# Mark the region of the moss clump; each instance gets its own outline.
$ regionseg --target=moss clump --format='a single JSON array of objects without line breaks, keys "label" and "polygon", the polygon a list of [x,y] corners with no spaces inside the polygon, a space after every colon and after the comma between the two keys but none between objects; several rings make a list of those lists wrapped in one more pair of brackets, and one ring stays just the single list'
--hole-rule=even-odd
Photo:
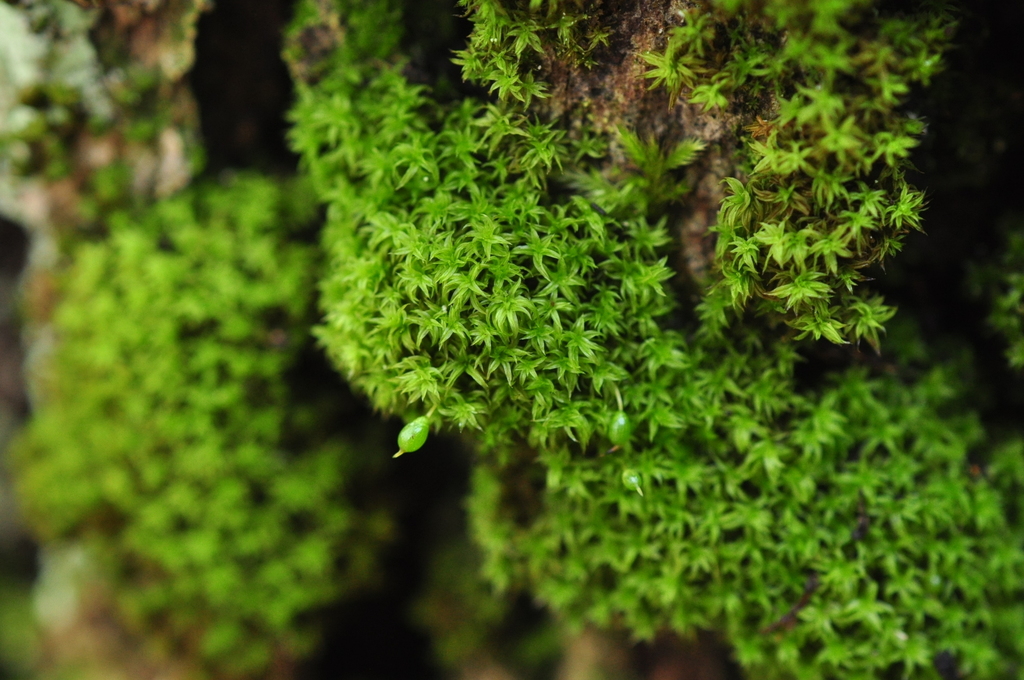
[{"label": "moss clump", "polygon": [[976,267],[972,283],[976,297],[984,295],[990,299],[991,308],[989,316],[989,326],[1001,335],[1007,344],[1006,355],[1010,366],[1016,369],[1024,368],[1024,220],[1016,216],[1004,221],[1003,233],[1005,246],[999,261],[987,267]]},{"label": "moss clump", "polygon": [[721,274],[706,307],[705,322],[725,323],[725,309],[745,309],[782,318],[803,336],[841,342],[866,340],[877,350],[881,331],[893,312],[879,297],[861,290],[865,269],[900,251],[903,234],[920,227],[924,195],[909,185],[904,176],[910,152],[924,128],[923,122],[901,110],[912,85],[928,82],[940,68],[955,22],[941,4],[926,5],[919,13],[890,15],[869,9],[871,4],[856,0],[819,5],[777,2],[755,9],[752,2],[717,2],[718,11],[694,10],[683,13],[683,25],[672,30],[665,52],[646,55],[653,84],[669,88],[673,100],[684,91],[690,101],[711,108],[753,109],[767,117],[747,127],[747,178],[730,178],[719,217],[716,258]]},{"label": "moss clump", "polygon": [[578,0],[531,0],[519,2],[503,2],[499,0],[459,0],[475,25],[467,47],[458,53],[455,62],[463,67],[464,78],[484,84],[501,99],[517,101],[528,106],[534,98],[548,96],[545,84],[537,79],[534,72],[541,62],[551,56],[586,67],[594,66],[593,51],[600,46],[607,46],[610,32],[600,21],[604,13],[595,2],[591,6]]},{"label": "moss clump", "polygon": [[309,195],[302,184],[281,185],[255,176],[239,176],[224,185],[205,184],[137,215],[112,215],[104,241],[81,243],[62,278],[61,301],[53,318],[57,344],[39,380],[37,411],[16,452],[21,497],[34,527],[48,540],[80,539],[108,568],[127,617],[163,637],[171,651],[186,654],[225,675],[260,675],[274,659],[286,660],[306,651],[313,639],[308,614],[369,577],[374,547],[386,530],[379,517],[358,514],[345,499],[344,490],[358,472],[351,444],[329,434],[339,404],[306,399],[288,377],[306,343],[317,265],[314,249],[295,239],[311,216]]},{"label": "moss clump", "polygon": [[[943,12],[893,16],[863,3],[834,3],[817,11],[804,3],[707,6],[705,29],[673,33],[675,53],[701,57],[689,95],[724,71],[733,79],[748,69],[728,66],[749,52],[751,79],[705,92],[701,106],[778,107],[764,139],[752,144],[749,177],[735,177],[719,218],[718,276],[704,299],[690,305],[671,287],[673,242],[666,225],[688,192],[676,170],[699,158],[700,142],[648,140],[627,129],[605,137],[584,122],[541,119],[511,89],[502,102],[442,101],[406,78],[394,3],[338,0],[326,23],[322,3],[306,3],[298,15],[290,59],[309,74],[312,54],[301,49],[302,37],[334,27],[337,47],[319,56],[315,77],[299,83],[292,140],[329,211],[323,245],[329,254],[319,338],[338,365],[378,408],[476,432],[482,454],[468,508],[489,578],[500,587],[525,585],[570,621],[624,626],[646,638],[667,627],[687,636],[704,627],[725,635],[752,676],[788,678],[934,677],[933,663],[946,658],[972,678],[1011,674],[1023,623],[1006,605],[1021,595],[1024,555],[1002,492],[969,471],[968,451],[987,456],[979,419],[954,399],[954,377],[939,370],[913,380],[897,365],[883,378],[857,368],[838,371],[820,386],[799,388],[794,376],[804,337],[875,343],[892,310],[858,288],[862,268],[897,251],[901,233],[919,224],[922,199],[900,175],[918,124],[896,112],[908,85],[932,73],[951,22]],[[508,2],[469,5],[474,30],[462,64],[493,48],[513,60],[513,25],[524,12],[545,20],[547,6]],[[531,25],[523,21],[523,56],[533,50]],[[497,22],[507,27],[494,41],[479,39]],[[728,312],[749,306],[762,317]],[[622,414],[633,427],[620,437]]]},{"label": "moss clump", "polygon": [[[443,118],[444,130],[438,134],[409,114],[405,129],[393,138],[382,131],[373,137],[349,137],[347,143],[392,150],[376,160],[383,171],[372,194],[349,195],[333,213],[327,241],[335,260],[324,289],[328,318],[320,333],[331,355],[384,409],[401,411],[418,402],[438,419],[476,430],[502,418],[495,436],[506,437],[510,425],[538,443],[568,432],[584,442],[610,418],[603,405],[614,401],[615,385],[648,362],[660,362],[672,348],[671,336],[660,332],[653,320],[667,313],[670,303],[661,284],[671,276],[663,250],[669,239],[664,228],[635,215],[617,222],[613,214],[578,197],[559,205],[544,205],[538,185],[554,161],[560,135],[542,124],[527,126],[493,108],[461,106]],[[367,101],[376,103],[407,95],[408,114],[426,102],[394,78],[382,77],[401,88],[396,92],[367,87]],[[520,173],[473,157],[491,145],[513,159]],[[355,226],[364,219],[377,227],[369,242],[359,240]],[[577,395],[592,395],[591,406],[580,404]],[[572,259],[561,257],[569,249],[577,255]],[[636,313],[621,315],[622,304]],[[422,165],[409,158],[418,153]]]},{"label": "moss clump", "polygon": [[[635,452],[579,457],[564,451],[545,451],[546,476],[489,458],[476,471],[471,509],[475,534],[489,558],[485,573],[499,585],[528,581],[543,600],[573,621],[625,626],[644,638],[666,628],[684,632],[708,628],[722,633],[751,677],[849,678],[898,671],[906,677],[931,677],[933,659],[950,653],[962,671],[972,677],[1002,677],[1011,671],[1024,621],[1012,604],[1019,596],[1022,573],[1019,531],[1008,528],[1003,507],[1015,494],[1001,495],[982,478],[968,476],[968,451],[980,445],[983,435],[973,414],[955,416],[950,375],[938,371],[917,384],[869,379],[860,371],[842,375],[823,393],[798,396],[777,385],[775,418],[756,406],[767,395],[729,365],[694,391],[718,417],[664,433]],[[515,511],[525,500],[511,491],[532,482],[538,490],[535,515],[525,522]],[[750,396],[732,399],[708,389],[718,377],[747,390]],[[622,475],[628,469],[643,490],[641,497]],[[993,645],[994,630],[1009,643],[1001,649]],[[777,373],[764,382],[786,380]]]},{"label": "moss clump", "polygon": [[[430,101],[422,87],[410,85],[400,73],[401,64],[379,67],[358,51],[358,36],[338,49],[341,66],[312,88],[301,88],[293,137],[321,191],[335,195],[324,240],[333,262],[323,285],[326,321],[319,333],[341,368],[387,410],[409,412],[411,404],[461,428],[494,428],[495,441],[507,439],[510,429],[537,444],[570,436],[584,443],[610,423],[617,388],[635,371],[650,371],[679,360],[683,337],[658,325],[674,306],[664,284],[673,275],[665,260],[670,239],[663,221],[651,222],[652,187],[672,168],[691,162],[701,147],[685,142],[663,158],[634,139],[638,169],[617,183],[586,172],[588,159],[601,153],[602,143],[590,137],[572,138],[553,126],[471,99],[446,108]],[[651,386],[639,382],[620,391],[629,405],[644,404],[646,421],[654,426],[674,421],[669,403],[645,398]],[[550,201],[555,182],[586,187],[585,192],[566,191],[561,200]],[[321,157],[324,139],[336,139],[332,153]]]}]

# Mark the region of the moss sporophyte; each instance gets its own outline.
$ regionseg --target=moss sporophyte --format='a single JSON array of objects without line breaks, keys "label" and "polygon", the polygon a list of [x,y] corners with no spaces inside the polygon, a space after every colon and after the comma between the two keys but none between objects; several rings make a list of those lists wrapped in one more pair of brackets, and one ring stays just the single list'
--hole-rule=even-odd
[{"label": "moss sporophyte", "polygon": [[622,411],[618,411],[613,414],[610,426],[608,432],[609,441],[616,447],[628,446],[632,432],[632,426],[627,415]]},{"label": "moss sporophyte", "polygon": [[421,416],[409,422],[403,427],[398,436],[399,451],[392,456],[396,458],[408,452],[413,452],[419,450],[425,444],[429,434],[430,428],[429,416]]},{"label": "moss sporophyte", "polygon": [[622,483],[628,488],[637,492],[640,496],[644,495],[641,484],[642,480],[640,474],[634,470],[627,469],[622,472]]}]

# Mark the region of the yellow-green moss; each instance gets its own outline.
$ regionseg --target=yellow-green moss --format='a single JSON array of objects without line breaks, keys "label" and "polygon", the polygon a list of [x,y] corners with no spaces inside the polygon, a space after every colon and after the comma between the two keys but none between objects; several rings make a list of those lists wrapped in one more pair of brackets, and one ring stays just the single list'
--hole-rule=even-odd
[{"label": "yellow-green moss", "polygon": [[165,639],[171,651],[184,651],[221,673],[260,675],[274,659],[288,659],[307,651],[316,634],[308,615],[367,579],[373,564],[373,547],[388,530],[381,517],[354,511],[344,494],[359,466],[353,444],[334,435],[338,404],[305,398],[302,386],[289,384],[289,374],[307,343],[314,282],[319,269],[315,249],[302,243],[300,230],[311,220],[312,199],[304,184],[240,175],[220,185],[207,183],[138,214],[118,213],[109,218],[105,239],[80,243],[61,279],[60,302],[54,316],[55,350],[42,359],[36,413],[15,451],[20,495],[31,523],[46,540],[81,540],[109,571],[125,616]]},{"label": "yellow-green moss", "polygon": [[[458,61],[502,101],[441,101],[404,77],[395,2],[342,0],[330,4],[339,46],[318,63],[317,77],[300,83],[291,139],[328,210],[321,340],[341,370],[381,409],[476,433],[481,455],[469,504],[475,538],[485,551],[485,572],[498,587],[525,586],[570,621],[624,626],[645,638],[666,627],[687,635],[702,627],[723,633],[752,677],[803,678],[934,677],[934,660],[952,658],[965,676],[996,677],[1012,672],[1022,620],[1008,605],[1021,596],[1023,553],[1004,509],[1008,498],[969,470],[967,454],[985,441],[976,416],[954,400],[954,377],[939,370],[913,380],[855,369],[836,372],[822,388],[799,388],[793,374],[801,346],[771,328],[783,320],[805,337],[877,342],[891,311],[860,286],[862,268],[898,251],[902,233],[919,225],[922,198],[901,175],[919,123],[897,112],[909,85],[933,74],[953,24],[941,9],[890,15],[866,2],[701,4],[650,65],[668,72],[692,55],[693,82],[661,76],[650,79],[708,107],[741,107],[752,97],[773,97],[779,113],[750,146],[747,176],[732,178],[719,220],[718,280],[695,309],[670,288],[672,240],[663,223],[666,202],[685,202],[686,190],[671,170],[698,157],[699,143],[660,149],[621,131],[616,143],[632,155],[627,166],[611,168],[605,138],[536,118],[527,106],[544,88],[524,70],[549,47],[585,60],[589,37],[544,23],[574,16],[574,3],[488,2],[466,3],[473,31]],[[305,3],[292,33],[324,29],[323,4]],[[612,448],[609,431],[621,410],[635,427],[627,445]],[[290,59],[305,68],[311,56],[294,41]],[[728,311],[751,306],[767,323]]]}]

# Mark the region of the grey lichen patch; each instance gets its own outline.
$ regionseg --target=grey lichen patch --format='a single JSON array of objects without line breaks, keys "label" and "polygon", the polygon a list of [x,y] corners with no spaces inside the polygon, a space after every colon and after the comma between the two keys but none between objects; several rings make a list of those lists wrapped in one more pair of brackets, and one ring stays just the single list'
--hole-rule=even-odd
[{"label": "grey lichen patch", "polygon": [[131,0],[127,2],[102,2],[103,11],[100,15],[100,33],[111,32],[124,35],[123,48],[127,48],[131,62],[152,69],[158,69],[166,82],[172,83],[180,80],[191,67],[194,60],[194,44],[197,20],[201,12],[210,8],[211,4],[206,0]]},{"label": "grey lichen patch", "polygon": [[98,9],[84,9],[64,0],[27,0],[15,6],[3,6],[14,35],[0,62],[0,115],[0,172],[3,176],[3,201],[14,209],[32,202],[22,199],[26,183],[34,183],[43,208],[33,213],[61,231],[94,224],[106,210],[169,195],[185,186],[200,163],[197,109],[183,77],[192,64],[196,19],[207,4],[201,0],[168,0],[148,2],[98,3]]},{"label": "grey lichen patch", "polygon": [[9,134],[11,130],[20,127],[15,111],[20,104],[18,93],[40,80],[42,76],[42,59],[46,51],[46,45],[42,37],[35,34],[31,29],[27,15],[10,5],[0,3],[0,135]]},{"label": "grey lichen patch", "polygon": [[[39,222],[38,217],[50,211],[31,210],[32,201],[23,200],[25,167],[31,165],[33,155],[38,152],[37,140],[48,132],[67,125],[74,117],[74,108],[93,120],[101,122],[108,121],[112,114],[112,104],[103,86],[96,54],[88,40],[88,32],[93,23],[93,15],[68,3],[29,2],[18,6],[0,4],[0,147],[0,211],[31,226]],[[51,148],[59,146],[56,131],[51,138]]]}]

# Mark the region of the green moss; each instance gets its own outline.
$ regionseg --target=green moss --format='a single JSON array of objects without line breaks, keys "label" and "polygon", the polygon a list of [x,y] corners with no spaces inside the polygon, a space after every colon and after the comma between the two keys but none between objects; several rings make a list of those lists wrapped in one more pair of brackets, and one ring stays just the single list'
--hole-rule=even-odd
[{"label": "green moss", "polygon": [[584,66],[593,66],[592,53],[598,46],[607,45],[609,31],[596,20],[601,8],[576,0],[518,0],[510,2],[499,0],[459,0],[475,26],[466,49],[459,52],[454,62],[462,66],[465,79],[486,85],[504,101],[510,100],[529,105],[534,97],[547,97],[545,85],[536,78],[533,72],[549,50],[560,59]]},{"label": "green moss", "polygon": [[[825,338],[837,343],[865,340],[877,349],[881,332],[892,311],[878,296],[863,290],[864,271],[899,251],[904,233],[919,228],[924,196],[905,181],[907,158],[924,124],[900,110],[912,85],[928,82],[940,68],[955,22],[942,3],[924,4],[916,14],[872,12],[869,2],[839,2],[822,5],[785,2],[761,4],[736,1],[705,3],[690,9],[673,6],[681,24],[670,31],[665,50],[645,53],[652,86],[668,89],[671,107],[683,91],[688,102],[750,116],[756,113],[769,118],[748,137],[747,177],[730,179],[718,226],[717,264],[722,274],[704,310],[705,324],[727,324],[728,310],[744,310],[783,319],[804,337]],[[457,54],[466,78],[489,86],[502,100],[529,105],[533,97],[544,96],[544,85],[533,76],[541,62],[562,61],[585,67],[592,65],[594,50],[607,42],[612,15],[593,8],[589,15],[578,3],[504,2],[466,2],[473,28],[467,48]]]},{"label": "green moss", "polygon": [[992,329],[999,333],[1007,344],[1006,355],[1010,366],[1016,369],[1024,368],[1024,220],[1013,216],[1005,220],[1002,231],[1003,239],[1002,254],[998,261],[986,267],[975,267],[972,285],[976,296],[988,298],[990,306],[989,324]]},{"label": "green moss", "polygon": [[[571,622],[624,627],[645,638],[667,627],[687,636],[704,627],[723,633],[752,677],[792,678],[934,677],[933,660],[950,656],[970,678],[1011,675],[1024,622],[1010,604],[1021,596],[1024,556],[1006,491],[969,472],[968,455],[990,455],[978,417],[954,398],[957,380],[940,370],[912,379],[897,365],[881,378],[856,368],[838,371],[820,388],[798,387],[794,374],[805,338],[876,343],[892,310],[862,288],[863,268],[898,251],[902,233],[919,226],[922,197],[901,176],[919,124],[897,111],[911,82],[925,81],[936,67],[952,22],[942,11],[889,16],[862,3],[764,3],[689,16],[662,56],[650,55],[656,82],[707,107],[778,107],[765,140],[751,143],[747,178],[733,177],[719,219],[718,277],[696,306],[673,291],[667,216],[688,194],[675,169],[699,159],[701,144],[689,140],[667,148],[622,129],[614,140],[534,116],[526,106],[542,89],[520,75],[536,31],[522,13],[546,18],[545,9],[512,3],[470,5],[475,30],[459,59],[474,79],[488,58],[511,60],[491,80],[503,101],[443,103],[405,78],[392,4],[352,1],[333,4],[340,45],[299,88],[291,139],[328,210],[321,341],[338,366],[382,410],[474,432],[481,452],[468,507],[489,579],[500,588],[525,586]],[[309,2],[292,29],[297,36],[323,25]],[[634,425],[628,446],[616,448],[620,413]],[[605,152],[612,142],[629,155],[624,162]],[[666,75],[688,62],[693,78]],[[785,321],[798,332],[778,332],[774,322]],[[293,64],[310,58],[296,49]]]},{"label": "green moss", "polygon": [[164,638],[172,651],[186,653],[221,673],[258,675],[274,660],[304,653],[314,638],[308,614],[368,579],[374,547],[387,529],[379,516],[355,512],[343,494],[358,470],[353,445],[330,434],[339,404],[306,399],[287,379],[306,343],[313,284],[318,268],[314,249],[295,239],[311,217],[309,192],[302,185],[240,175],[222,186],[208,184],[159,203],[143,214],[118,213],[109,219],[107,239],[81,244],[61,282],[61,300],[54,317],[55,349],[38,381],[37,412],[16,451],[20,493],[29,518],[45,539],[80,539],[107,568],[127,617]]},{"label": "green moss", "polygon": [[[784,386],[774,395],[779,417],[766,418],[752,398],[731,400],[704,387],[691,393],[722,415],[660,436],[633,455],[574,456],[565,450],[544,451],[545,476],[540,479],[491,459],[476,470],[470,513],[476,524],[474,534],[489,557],[485,573],[498,584],[530,582],[542,599],[573,621],[625,626],[645,638],[667,627],[684,633],[698,628],[722,631],[751,677],[870,678],[887,669],[908,677],[931,677],[931,662],[942,650],[953,654],[963,672],[975,677],[999,677],[1011,672],[1023,621],[1015,602],[1022,578],[1019,532],[1008,530],[1001,506],[1010,498],[966,474],[968,450],[979,445],[982,434],[973,416],[952,416],[951,376],[936,373],[914,386],[895,380],[871,380],[854,371],[820,394],[787,397]],[[523,500],[508,493],[514,479],[522,486],[531,479],[543,491],[542,508],[528,523],[518,522],[512,508]],[[625,468],[642,478],[643,497],[619,480]],[[1002,651],[993,646],[993,618],[1008,644]]]},{"label": "green moss", "polygon": [[904,180],[909,155],[924,124],[900,109],[914,83],[926,83],[938,70],[955,23],[942,4],[927,5],[916,14],[889,15],[868,9],[870,2],[841,2],[816,5],[776,2],[754,11],[751,2],[718,2],[729,10],[718,14],[696,9],[683,14],[683,26],[673,29],[665,52],[646,55],[653,84],[667,87],[673,99],[685,90],[689,102],[740,111],[749,106],[770,118],[748,127],[748,177],[730,179],[719,217],[716,257],[722,276],[712,290],[704,316],[706,323],[723,324],[727,308],[781,317],[804,336],[838,342],[867,340],[877,350],[881,331],[893,312],[881,298],[863,290],[865,269],[900,251],[904,233],[920,228],[925,196]]},{"label": "green moss", "polygon": [[29,678],[38,653],[39,643],[34,626],[32,601],[29,590],[24,584],[5,576],[0,582],[0,666],[4,669],[6,677],[21,678]]}]

